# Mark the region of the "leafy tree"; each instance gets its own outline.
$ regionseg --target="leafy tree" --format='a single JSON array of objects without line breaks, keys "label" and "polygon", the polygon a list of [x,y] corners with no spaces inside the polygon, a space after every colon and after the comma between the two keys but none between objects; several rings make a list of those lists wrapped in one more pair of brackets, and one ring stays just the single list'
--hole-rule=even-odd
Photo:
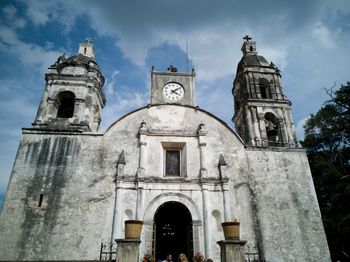
[{"label": "leafy tree", "polygon": [[346,85],[342,85],[338,90],[334,90],[334,86],[326,91],[330,98],[315,115],[312,114],[304,126],[305,132],[305,137],[301,144],[307,148],[308,156],[315,186],[325,229],[332,258],[332,261],[350,261],[350,171],[350,85],[350,81]]}]

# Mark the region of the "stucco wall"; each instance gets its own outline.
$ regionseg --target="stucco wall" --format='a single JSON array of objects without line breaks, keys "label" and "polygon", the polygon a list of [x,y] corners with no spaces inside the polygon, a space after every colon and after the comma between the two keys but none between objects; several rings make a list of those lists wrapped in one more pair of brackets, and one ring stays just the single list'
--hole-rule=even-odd
[{"label": "stucco wall", "polygon": [[268,261],[330,261],[330,256],[315,192],[307,158],[305,152],[296,149],[274,150],[247,150],[247,157],[249,168],[248,173],[254,206],[253,215],[257,227],[257,233],[261,248],[265,256]]},{"label": "stucco wall", "polygon": [[[101,160],[103,154],[99,148],[100,137],[51,134],[34,134],[23,134],[6,195],[5,203],[1,214],[0,225],[1,236],[0,243],[0,249],[1,259],[18,259],[22,260],[39,259],[96,259],[101,238],[105,236],[109,230],[107,221],[111,220],[113,203],[111,203],[114,190],[113,177],[109,172],[100,172],[103,168]],[[39,197],[43,193],[42,207],[38,207]]]},{"label": "stucco wall", "polygon": [[[220,223],[224,221],[224,188],[228,190],[229,219],[238,218],[241,222],[241,238],[254,245],[258,244],[268,261],[329,261],[329,255],[306,155],[302,150],[289,148],[281,149],[246,148],[234,131],[207,112],[195,108],[171,105],[161,105],[143,108],[127,115],[113,124],[104,134],[55,133],[36,129],[25,130],[19,148],[0,219],[0,259],[18,259],[22,260],[37,259],[98,259],[100,242],[124,237],[123,221],[137,217],[145,221],[140,250],[142,254],[150,249],[153,218],[158,207],[168,201],[179,201],[189,209],[196,229],[194,233],[195,251],[206,251],[215,261],[219,259],[219,247],[215,242],[223,239]],[[186,147],[186,176],[180,178],[164,177],[163,143],[183,143]],[[143,134],[146,162],[143,179],[137,179],[140,159],[139,132],[141,122],[146,122],[146,130]],[[126,162],[123,173],[117,176],[117,162],[123,149]],[[199,143],[198,129],[200,124],[205,124],[205,143]],[[205,163],[206,172],[201,170],[200,157],[200,146],[207,156]],[[219,160],[220,154],[226,159],[225,174],[220,173]],[[38,208],[39,194],[43,194],[42,206]],[[224,174],[229,180],[221,179]]]}]

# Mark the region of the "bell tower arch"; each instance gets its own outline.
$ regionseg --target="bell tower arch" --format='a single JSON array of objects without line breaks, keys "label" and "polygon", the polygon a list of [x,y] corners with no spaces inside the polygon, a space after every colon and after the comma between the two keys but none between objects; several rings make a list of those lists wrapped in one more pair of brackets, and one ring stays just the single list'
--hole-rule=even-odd
[{"label": "bell tower arch", "polygon": [[242,48],[243,56],[238,65],[235,79],[233,83],[232,93],[234,98],[234,115],[233,120],[238,132],[247,145],[267,147],[267,146],[290,147],[297,147],[297,142],[291,108],[292,103],[285,97],[281,83],[281,74],[278,68],[272,62],[268,64],[267,60],[256,51],[256,43],[250,36],[245,36]]},{"label": "bell tower arch", "polygon": [[88,38],[86,43],[80,45],[78,54],[70,57],[60,56],[54,64],[50,66],[45,76],[46,83],[44,91],[33,126],[34,128],[69,131],[90,132],[97,132],[101,120],[100,115],[106,101],[103,90],[104,78],[95,60],[95,55],[92,40]]}]

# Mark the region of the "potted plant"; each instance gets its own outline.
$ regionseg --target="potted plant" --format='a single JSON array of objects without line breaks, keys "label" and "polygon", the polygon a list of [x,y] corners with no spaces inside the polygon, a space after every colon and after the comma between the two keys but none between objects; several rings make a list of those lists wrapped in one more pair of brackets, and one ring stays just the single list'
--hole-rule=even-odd
[{"label": "potted plant", "polygon": [[235,240],[240,239],[240,224],[236,219],[232,222],[224,222],[221,224],[223,229],[224,233],[225,240]]},{"label": "potted plant", "polygon": [[143,224],[143,221],[137,220],[126,220],[125,223],[125,239],[140,239],[141,235],[142,228]]}]

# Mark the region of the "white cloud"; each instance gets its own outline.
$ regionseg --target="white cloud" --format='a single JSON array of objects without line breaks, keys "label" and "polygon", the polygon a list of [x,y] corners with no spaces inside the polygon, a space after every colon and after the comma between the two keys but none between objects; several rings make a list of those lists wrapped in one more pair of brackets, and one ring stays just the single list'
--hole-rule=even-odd
[{"label": "white cloud", "polygon": [[31,20],[33,24],[38,25],[42,25],[48,22],[52,13],[56,11],[57,6],[55,1],[49,1],[29,0],[24,0],[26,1],[22,1],[27,5],[27,9],[26,11],[27,17]]},{"label": "white cloud", "polygon": [[24,65],[34,66],[33,69],[39,69],[41,73],[44,73],[47,69],[49,65],[53,63],[57,58],[60,54],[59,52],[44,48],[34,44],[24,42],[19,39],[14,29],[4,26],[0,26],[0,44],[6,48],[6,52],[11,54],[18,58]]},{"label": "white cloud", "polygon": [[266,47],[262,48],[261,49],[260,53],[266,58],[268,62],[272,62],[277,65],[278,65],[279,69],[283,71],[286,67],[288,63],[288,56],[287,47],[282,47],[278,49],[274,49]]},{"label": "white cloud", "polygon": [[116,88],[117,80],[116,82],[117,78],[117,77],[120,73],[120,71],[118,70],[114,70],[112,74],[111,79],[110,81],[106,81],[105,87],[105,91],[107,95],[112,96],[114,95],[114,92]]},{"label": "white cloud", "polygon": [[16,28],[22,28],[26,25],[26,21],[22,18],[17,16],[17,9],[12,5],[6,5],[2,10],[2,11],[4,14],[7,21],[11,27]]},{"label": "white cloud", "polygon": [[14,117],[23,117],[26,119],[32,119],[36,112],[37,108],[38,107],[30,103],[22,96],[17,96],[17,97],[9,99],[8,97],[6,100],[0,100],[1,101],[0,106],[0,111],[4,114],[10,115]]},{"label": "white cloud", "polygon": [[320,23],[317,23],[313,29],[312,34],[312,36],[322,47],[327,48],[334,48],[337,46],[335,40],[337,36],[337,34],[336,33],[332,33],[323,23],[319,22]]},{"label": "white cloud", "polygon": [[309,116],[305,117],[298,121],[296,127],[296,133],[298,140],[304,140],[304,126],[309,118]]},{"label": "white cloud", "polygon": [[111,77],[114,81],[116,78],[120,73],[120,71],[118,70],[114,70]]},{"label": "white cloud", "polygon": [[[166,1],[158,2],[157,5],[146,2],[136,2],[132,1],[124,2],[105,1],[101,4],[94,1],[48,1],[49,3],[30,0],[27,5],[27,14],[35,24],[44,24],[51,18],[60,22],[69,20],[71,25],[73,18],[83,14],[87,14],[92,22],[91,26],[101,35],[108,35],[116,38],[116,46],[121,49],[126,58],[130,59],[135,65],[144,66],[147,55],[150,48],[159,46],[166,42],[177,45],[185,52],[185,39],[189,39],[190,57],[197,67],[198,79],[209,81],[230,74],[235,71],[234,64],[241,58],[240,50],[236,48],[242,44],[242,36],[248,33],[252,33],[253,37],[259,35],[265,35],[267,40],[271,31],[268,25],[273,24],[274,30],[274,37],[283,36],[291,25],[302,27],[304,20],[313,19],[307,16],[299,17],[296,24],[293,20],[300,11],[291,4],[277,4],[272,1],[265,3],[248,3],[244,5],[231,1],[225,1],[220,4],[205,0],[200,7],[197,3],[178,1],[176,5]],[[284,43],[284,49],[270,47],[271,60],[283,68],[286,64],[286,49],[288,45]],[[314,2],[303,5],[303,12],[314,9]],[[170,13],[177,13],[182,15],[176,16],[170,15]],[[52,10],[60,11],[60,17]],[[250,10],[250,14],[247,18],[246,10]],[[270,4],[274,4],[274,9],[269,8]],[[291,38],[293,33],[289,33]]]},{"label": "white cloud", "polygon": [[[121,49],[125,57],[130,59],[135,65],[143,67],[149,50],[166,42],[177,45],[185,52],[185,39],[189,39],[189,54],[197,69],[198,80],[211,81],[235,72],[235,65],[241,57],[239,48],[242,43],[242,36],[247,33],[261,40],[261,54],[284,70],[288,62],[288,49],[292,43],[301,42],[300,37],[308,28],[308,24],[317,22],[315,20],[321,7],[328,6],[327,1],[309,1],[305,3],[280,3],[270,0],[252,3],[248,2],[243,5],[235,1],[224,1],[219,4],[209,1],[203,1],[200,6],[196,2],[179,1],[175,4],[165,1],[154,3],[142,1],[130,1],[126,2],[112,1],[105,1],[101,4],[95,1],[43,1],[31,0],[27,3],[27,16],[37,25],[47,23],[50,19],[55,20],[66,25],[67,30],[71,29],[75,18],[81,15],[87,15],[91,22],[90,26],[96,30],[99,35],[106,35],[114,37],[116,46]],[[312,36],[326,48],[335,46],[334,37],[323,24],[319,24],[313,30]],[[339,6],[344,6],[344,1],[339,1]],[[177,16],[170,15],[174,13],[181,14]],[[270,48],[263,48],[263,43]]]},{"label": "white cloud", "polygon": [[123,115],[131,111],[146,105],[148,100],[147,94],[144,93],[130,92],[124,90],[133,90],[132,88],[128,88],[124,87],[113,97],[108,100],[110,101],[104,109],[102,113],[102,118],[103,120],[101,128],[104,130],[112,123],[117,119]]}]

